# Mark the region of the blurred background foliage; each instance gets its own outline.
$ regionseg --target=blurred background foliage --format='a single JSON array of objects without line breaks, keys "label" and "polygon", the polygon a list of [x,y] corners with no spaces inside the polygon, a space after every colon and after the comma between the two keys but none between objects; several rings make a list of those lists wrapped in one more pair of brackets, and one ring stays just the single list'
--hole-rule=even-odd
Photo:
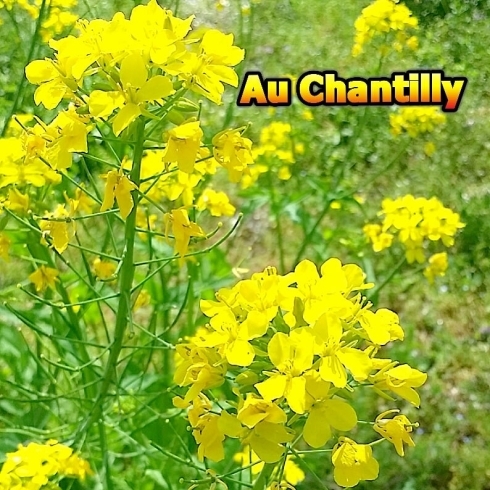
[{"label": "blurred background foliage", "polygon": [[[304,231],[310,229],[331,200],[352,189],[363,198],[361,204],[350,197],[339,200],[340,206],[329,206],[301,256],[319,262],[331,256],[362,265],[373,281],[382,282],[402,256],[396,249],[374,254],[361,231],[364,223],[375,220],[382,198],[411,195],[437,198],[460,215],[466,224],[450,254],[450,265],[445,277],[430,285],[416,266],[405,266],[379,295],[377,305],[398,311],[408,338],[385,354],[428,372],[430,378],[421,391],[422,408],[404,407],[404,413],[420,423],[415,442],[402,460],[388,444],[375,447],[381,470],[377,481],[359,484],[359,488],[413,490],[489,490],[490,486],[490,298],[488,283],[490,272],[490,124],[489,72],[490,8],[489,0],[406,0],[406,4],[419,19],[419,50],[415,53],[392,54],[383,61],[381,74],[415,68],[444,69],[447,75],[466,75],[469,81],[460,110],[448,115],[446,125],[430,135],[409,140],[407,136],[395,137],[389,131],[390,108],[312,108],[312,121],[301,116],[305,108],[296,100],[292,106],[271,111],[265,108],[209,107],[205,128],[210,135],[231,123],[236,127],[253,122],[246,136],[258,143],[262,127],[276,120],[290,123],[295,141],[304,144],[305,152],[297,156],[290,181],[274,180],[275,210],[282,225],[286,270],[294,266]],[[355,19],[369,2],[330,0],[264,0],[250,4],[243,0],[159,2],[182,15],[196,14],[196,23],[235,33],[236,43],[248,52],[240,71],[259,70],[266,76],[298,76],[306,70],[337,70],[343,77],[375,75],[379,56],[369,51],[355,59],[351,55]],[[190,293],[177,284],[155,300],[175,319],[178,306],[185,303],[186,311],[177,317],[179,329],[173,337],[192,332],[196,324],[205,323],[196,310],[198,297],[211,297],[216,288],[234,281],[232,269],[262,270],[268,264],[278,265],[277,222],[271,209],[270,187],[256,185],[233,194],[233,203],[246,214],[239,234],[194,266]],[[27,437],[22,432],[22,426],[40,426],[40,436],[50,408],[45,403],[20,405],[15,398],[33,388],[45,389],[33,346],[18,332],[19,322],[6,308],[0,308],[0,432],[0,453],[5,453]],[[185,434],[183,419],[169,418],[164,431],[157,412],[171,410],[164,383],[156,371],[149,371],[142,382],[140,367],[146,360],[135,357],[126,369],[125,391],[151,394],[155,420],[137,414],[131,397],[114,409],[129,413],[122,427],[114,427],[113,438],[122,430],[137,438],[139,431],[160,435],[160,447],[179,448],[178,433],[184,433],[185,443],[194,452],[192,436]],[[4,21],[0,28],[0,124],[18,95],[18,111],[50,116],[32,104],[33,87],[26,86],[17,94],[34,25],[23,13],[1,14]],[[110,458],[121,472],[118,488],[132,488],[130,481],[139,481],[142,490],[171,488],[171,472],[181,468],[157,450],[152,456],[132,458],[130,441]],[[0,298],[22,297],[15,286],[26,278],[29,268],[13,260],[0,263]],[[82,0],[77,8],[80,16],[109,18],[116,9],[128,13],[136,2],[117,0]],[[329,459],[322,455],[307,460],[329,489],[334,487]],[[368,393],[356,408],[369,420],[387,407]],[[386,173],[369,183],[405,144],[403,154]],[[297,489],[318,489],[318,482],[309,476]],[[33,59],[50,53],[46,45],[34,46]],[[42,310],[30,312],[36,322],[50,324]],[[432,142],[437,150],[430,156],[423,151],[426,142]],[[362,426],[356,436],[360,440],[373,437]],[[234,102],[237,92],[229,89],[225,97]]]}]

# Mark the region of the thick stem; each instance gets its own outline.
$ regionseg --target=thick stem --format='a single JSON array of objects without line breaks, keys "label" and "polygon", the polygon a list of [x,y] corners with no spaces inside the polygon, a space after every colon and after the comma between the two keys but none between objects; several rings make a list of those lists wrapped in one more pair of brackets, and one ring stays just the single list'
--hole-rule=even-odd
[{"label": "thick stem", "polygon": [[[134,206],[126,221],[125,230],[125,249],[120,272],[120,281],[119,285],[120,299],[116,315],[114,335],[106,368],[94,407],[79,434],[86,433],[94,422],[100,418],[103,412],[103,403],[110,386],[116,375],[116,370],[129,317],[131,313],[131,293],[135,270],[134,257],[134,247],[136,232],[136,218],[138,201],[138,193],[136,189],[133,193]],[[144,121],[140,119],[136,123],[137,140],[135,145],[132,169],[129,177],[133,183],[139,186],[144,143]]]},{"label": "thick stem", "polygon": [[368,299],[374,303],[378,300],[380,292],[388,285],[399,270],[403,267],[406,262],[406,257],[404,256],[390,273],[378,287],[374,289],[372,294]]}]

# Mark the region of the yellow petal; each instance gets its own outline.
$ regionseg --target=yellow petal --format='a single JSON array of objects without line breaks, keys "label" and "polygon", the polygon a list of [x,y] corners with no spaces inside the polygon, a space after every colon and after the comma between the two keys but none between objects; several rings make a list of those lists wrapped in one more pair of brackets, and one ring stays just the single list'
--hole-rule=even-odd
[{"label": "yellow petal", "polygon": [[336,387],[340,388],[344,388],[347,383],[347,376],[344,367],[340,361],[335,355],[330,355],[332,356],[327,356],[322,359],[319,371],[321,377],[324,381],[328,381],[333,383]]},{"label": "yellow petal", "polygon": [[160,75],[154,77],[147,81],[137,93],[137,102],[149,101],[153,101],[164,98],[175,92],[171,80],[167,77]]},{"label": "yellow petal", "polygon": [[40,84],[54,79],[59,76],[59,73],[55,67],[52,61],[48,60],[35,60],[30,63],[25,69],[26,77],[30,83],[35,84]]},{"label": "yellow petal", "polygon": [[120,77],[124,87],[126,88],[130,86],[134,88],[141,88],[145,83],[148,76],[148,72],[143,58],[137,54],[131,54],[122,61],[120,71]]},{"label": "yellow petal", "polygon": [[131,191],[136,188],[136,185],[132,182],[125,176],[120,177],[115,189],[115,197],[117,201],[120,211],[121,215],[125,220],[131,212],[133,208],[134,204],[133,199],[131,195]]},{"label": "yellow petal", "polygon": [[129,103],[122,108],[115,117],[113,121],[113,133],[117,136],[137,118],[141,114],[139,106],[133,103]]},{"label": "yellow petal", "polygon": [[107,175],[104,195],[104,199],[101,206],[100,211],[102,212],[111,209],[114,203],[115,193],[114,195],[115,188],[118,178],[118,173],[113,170],[108,173]]},{"label": "yellow petal", "polygon": [[283,396],[286,390],[287,378],[286,376],[279,374],[275,374],[265,381],[257,384],[256,383],[255,387],[264,399],[270,401],[274,400]]},{"label": "yellow petal", "polygon": [[113,91],[107,92],[98,90],[94,90],[90,95],[88,103],[90,114],[95,117],[103,118],[112,114],[115,109],[121,107],[124,102],[124,98],[120,92]]},{"label": "yellow petal", "polygon": [[313,448],[318,448],[326,444],[326,442],[330,439],[331,435],[330,425],[326,422],[324,410],[313,407],[311,410],[305,425],[303,433],[304,440]]},{"label": "yellow petal", "polygon": [[357,416],[355,410],[347,403],[338,399],[329,399],[322,402],[322,407],[324,411],[324,414],[331,426],[340,431],[350,431],[357,425]]}]

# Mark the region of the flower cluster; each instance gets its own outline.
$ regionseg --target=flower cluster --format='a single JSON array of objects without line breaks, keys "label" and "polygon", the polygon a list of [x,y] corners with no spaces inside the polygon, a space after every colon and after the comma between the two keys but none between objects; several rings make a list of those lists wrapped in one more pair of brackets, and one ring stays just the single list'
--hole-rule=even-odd
[{"label": "flower cluster", "polygon": [[[77,105],[88,105],[89,114],[96,119],[106,119],[117,113],[112,119],[113,132],[118,135],[134,120],[147,112],[150,107],[158,107],[164,112],[164,102],[180,88],[196,92],[219,104],[226,84],[238,86],[238,77],[232,67],[239,63],[244,58],[244,51],[233,45],[233,35],[226,35],[216,30],[207,30],[198,44],[188,38],[193,18],[179,19],[152,0],[148,5],[135,7],[127,20],[122,13],[117,13],[111,21],[82,21],[78,23],[79,34],[48,43],[56,52],[56,59],[36,60],[27,66],[26,75],[31,82],[40,86],[36,91],[36,104],[42,103],[48,109],[56,108],[62,99],[69,99]],[[98,83],[103,85],[98,89],[92,90],[88,98],[80,88],[89,82],[93,86]]]},{"label": "flower cluster", "polygon": [[253,152],[254,160],[258,163],[251,170],[251,174],[242,180],[242,187],[246,188],[254,184],[261,174],[271,170],[275,171],[281,180],[287,180],[291,178],[291,167],[295,162],[295,155],[304,153],[304,145],[301,143],[294,143],[292,135],[292,126],[288,123],[279,121],[275,121],[261,129],[260,135],[260,140],[259,145],[255,146]]},{"label": "flower cluster", "polygon": [[[55,36],[60,34],[66,29],[73,26],[78,19],[78,15],[72,12],[78,5],[78,0],[52,0],[46,1],[45,9],[48,14],[44,13],[40,31],[43,41],[47,42]],[[38,19],[41,13],[42,0],[0,0],[0,9],[4,8],[10,11],[15,6],[25,11],[34,20]]]},{"label": "flower cluster", "polygon": [[[190,338],[177,345],[175,382],[187,390],[174,398],[174,405],[188,410],[187,415],[198,447],[198,457],[218,461],[224,458],[224,442],[227,437],[239,438],[244,447],[249,447],[261,462],[274,463],[287,456],[292,448],[303,441],[313,448],[322,447],[331,439],[335,431],[348,432],[356,426],[359,418],[345,395],[369,387],[389,398],[389,392],[419,407],[420,399],[416,389],[425,383],[427,375],[405,364],[376,357],[381,346],[405,338],[396,313],[386,309],[375,310],[361,293],[374,285],[365,282],[365,273],[355,264],[344,265],[335,257],[321,265],[320,273],[312,262],[305,260],[298,264],[293,272],[282,277],[271,267],[229,288],[219,289],[216,301],[201,300],[201,310],[209,319],[209,323]],[[336,483],[345,486],[352,486],[363,480],[376,478],[378,470],[369,445],[358,444],[343,436],[333,450]],[[376,421],[377,431],[399,449],[401,442],[407,442],[412,425],[404,419]],[[225,392],[235,394],[235,399],[221,400],[210,394],[212,389],[225,383],[232,385]]]},{"label": "flower cluster", "polygon": [[[238,78],[233,67],[243,59],[244,51],[233,45],[233,36],[211,29],[192,32],[193,16],[181,20],[152,0],[148,4],[134,7],[128,20],[120,11],[110,20],[79,20],[76,34],[49,43],[55,57],[32,61],[26,68],[27,79],[37,86],[34,97],[35,103],[51,110],[64,106],[49,124],[29,115],[15,116],[9,123],[7,137],[0,139],[0,189],[5,188],[8,192],[0,198],[0,208],[25,214],[29,210],[35,212],[43,242],[63,254],[76,233],[75,222],[77,215],[91,213],[99,189],[88,192],[84,182],[78,182],[75,198],[65,197],[66,203],[54,205],[39,200],[40,192],[36,189],[58,184],[65,178],[73,183],[67,172],[79,155],[110,166],[108,173],[92,175],[87,184],[97,186],[97,179],[105,179],[103,196],[100,200],[100,213],[110,212],[116,203],[124,221],[132,213],[138,193],[144,196],[137,212],[138,235],[144,239],[146,232],[156,230],[158,219],[162,219],[160,227],[171,233],[177,254],[185,256],[191,239],[207,237],[201,227],[189,219],[189,212],[193,206],[214,216],[232,216],[236,211],[226,194],[211,187],[208,178],[222,168],[226,170],[231,181],[236,183],[250,175],[250,167],[253,163],[252,142],[243,135],[245,128],[223,130],[206,142],[199,118],[199,105],[185,97],[193,92],[220,105],[225,85],[237,86]],[[137,179],[131,175],[136,154],[120,157],[111,146],[116,162],[93,156],[92,145],[97,146],[108,138],[120,137],[134,147],[134,139],[144,140],[152,134],[153,149],[143,149],[138,158],[141,170]],[[2,256],[7,257],[10,242],[6,236],[2,243]]]},{"label": "flower cluster", "polygon": [[393,135],[397,136],[405,132],[411,137],[414,138],[422,134],[433,132],[437,126],[445,124],[446,120],[445,114],[436,107],[403,107],[394,113],[390,114],[390,121],[391,131]]},{"label": "flower cluster", "polygon": [[[417,262],[423,264],[426,260],[425,252],[429,247],[430,242],[442,242],[443,246],[450,247],[454,244],[454,238],[459,229],[465,226],[461,221],[459,215],[443,205],[436,197],[429,199],[407,195],[396,199],[385,198],[382,203],[382,209],[379,214],[383,219],[382,224],[372,223],[364,226],[363,231],[371,242],[376,253],[392,246],[396,238],[404,246],[406,258],[409,263]],[[443,276],[447,268],[447,254],[444,252],[436,254],[429,258],[429,263],[425,273],[426,277],[432,282],[435,276]]]},{"label": "flower cluster", "polygon": [[392,45],[395,50],[400,51],[405,46],[413,50],[417,49],[418,45],[418,41],[417,37],[410,34],[410,30],[417,28],[418,24],[417,18],[413,17],[411,12],[404,4],[400,4],[395,0],[375,0],[372,4],[363,9],[361,15],[355,20],[355,42],[352,52],[353,56],[357,56],[362,53],[365,45],[377,37],[382,39],[386,48],[387,38],[391,31],[395,33],[395,38]]},{"label": "flower cluster", "polygon": [[19,445],[17,452],[7,453],[5,462],[0,471],[0,490],[39,490],[43,488],[49,488],[55,490],[60,490],[59,481],[64,478],[73,478],[83,480],[91,473],[89,463],[74,453],[72,449],[54,440],[49,440],[44,444],[30,443],[26,446]]}]

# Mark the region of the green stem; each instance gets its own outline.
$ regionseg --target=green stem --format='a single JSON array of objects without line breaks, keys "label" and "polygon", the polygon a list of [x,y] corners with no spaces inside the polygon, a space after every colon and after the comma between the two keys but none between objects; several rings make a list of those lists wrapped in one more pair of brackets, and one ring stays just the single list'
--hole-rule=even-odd
[{"label": "green stem", "polygon": [[[119,285],[120,299],[116,315],[114,335],[106,368],[94,408],[79,432],[78,436],[88,431],[93,423],[100,418],[103,413],[103,403],[112,382],[116,375],[116,371],[126,329],[128,325],[128,319],[131,314],[131,293],[135,270],[134,259],[134,247],[136,232],[136,219],[138,200],[138,191],[133,191],[134,206],[126,221],[125,232],[125,250],[120,271],[120,281]],[[134,151],[133,164],[130,176],[131,181],[138,186],[140,185],[140,174],[143,151],[145,122],[141,119],[136,122],[137,139]]]},{"label": "green stem", "polygon": [[403,266],[406,262],[406,257],[404,256],[390,273],[378,287],[374,290],[372,295],[368,299],[373,302],[373,303],[377,301],[380,292],[389,284],[391,280],[395,275]]},{"label": "green stem", "polygon": [[109,455],[107,445],[105,426],[103,419],[98,422],[99,435],[99,439],[101,444],[101,449],[103,460],[105,481],[107,490],[114,490],[114,486],[112,481],[111,472],[111,468],[109,459]]},{"label": "green stem", "polygon": [[[42,24],[45,9],[47,0],[42,0],[34,32],[31,41],[27,58],[26,66],[31,62],[34,56],[37,41]],[[26,78],[25,75],[25,70],[23,70],[22,77],[18,86],[17,89],[12,107],[10,111],[5,120],[3,128],[0,137],[4,137],[5,135],[10,121],[16,112],[20,101]]]},{"label": "green stem", "polygon": [[278,207],[277,198],[272,179],[272,173],[270,169],[267,173],[267,179],[271,203],[272,213],[274,217],[276,225],[276,233],[279,255],[280,272],[281,274],[285,273],[285,262],[283,240],[282,227],[280,217],[280,211]]}]

